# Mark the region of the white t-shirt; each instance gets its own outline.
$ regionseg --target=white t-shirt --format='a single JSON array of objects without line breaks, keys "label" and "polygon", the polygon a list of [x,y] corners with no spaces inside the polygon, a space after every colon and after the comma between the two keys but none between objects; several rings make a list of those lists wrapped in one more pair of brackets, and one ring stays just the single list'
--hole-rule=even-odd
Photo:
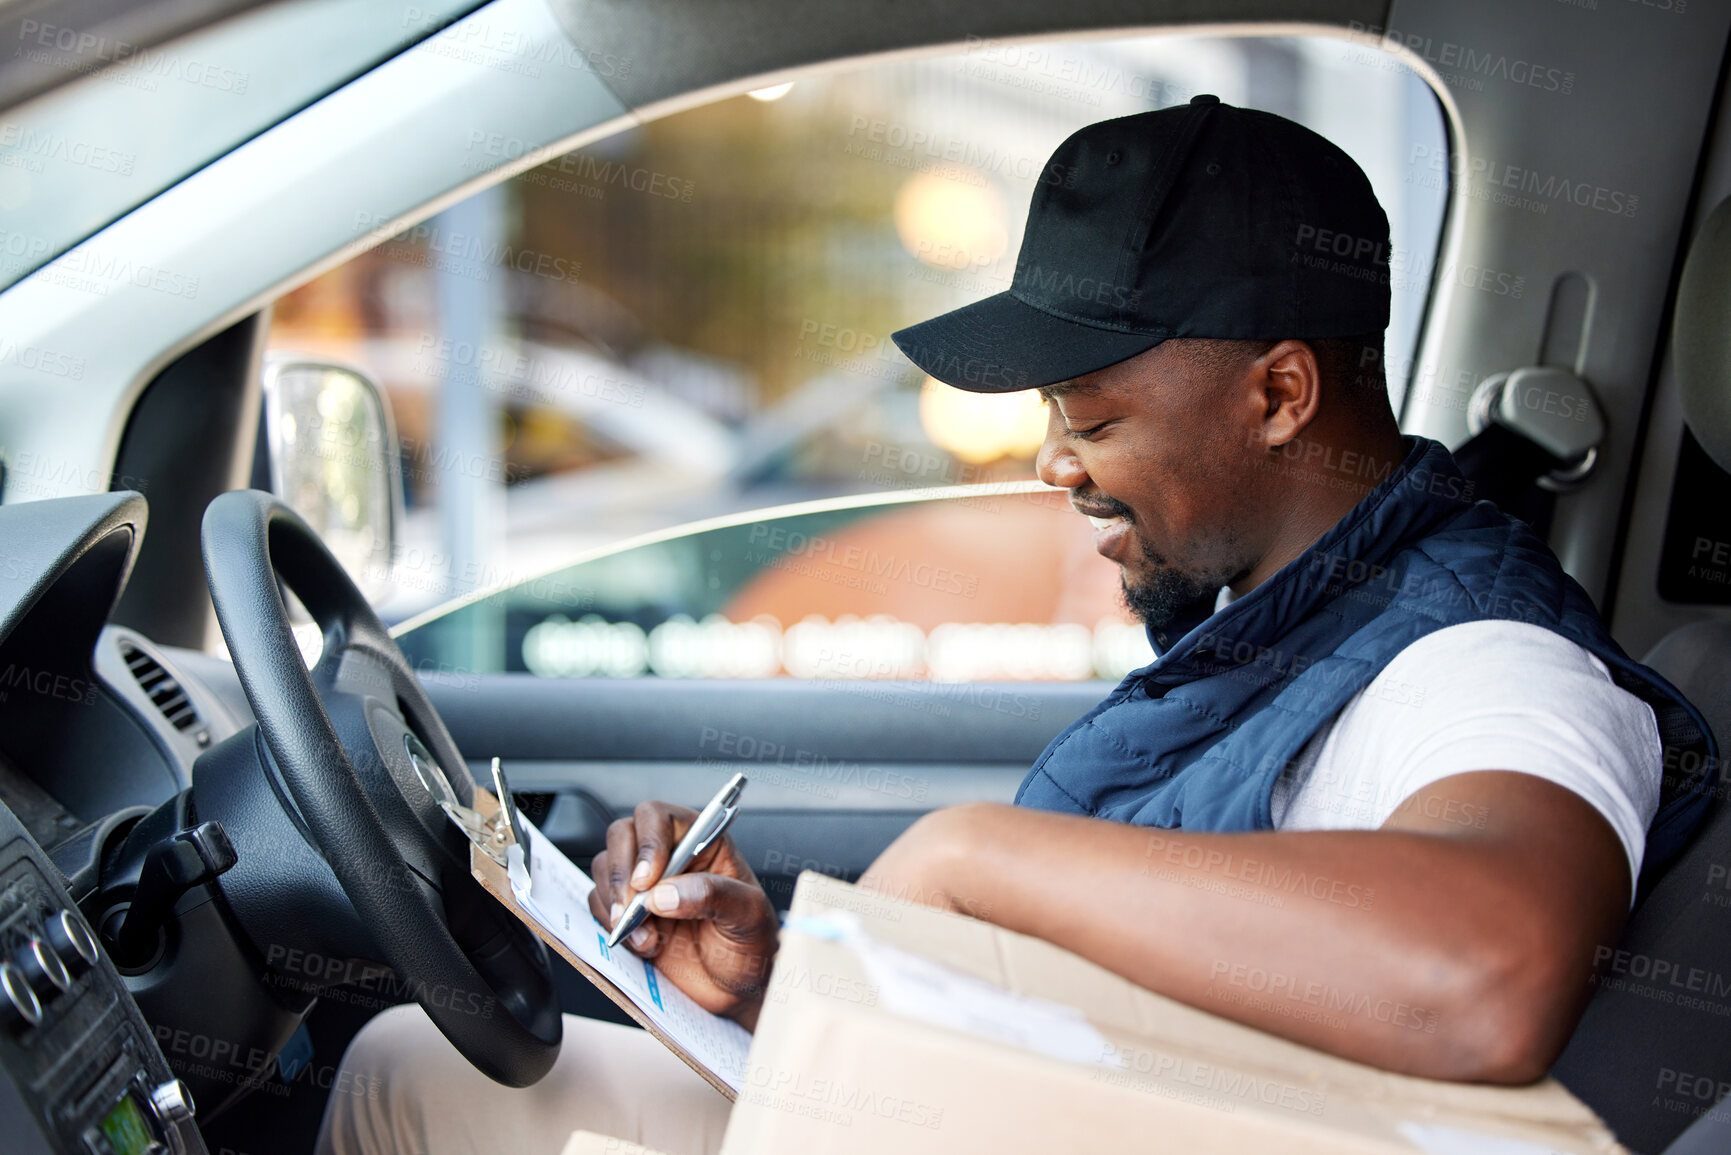
[{"label": "white t-shirt", "polygon": [[[1499,770],[1529,773],[1566,787],[1594,806],[1614,829],[1628,856],[1632,887],[1641,867],[1646,830],[1659,804],[1662,752],[1653,710],[1638,698],[1614,684],[1604,664],[1578,645],[1540,626],[1508,621],[1478,621],[1442,628],[1407,646],[1342,709],[1332,726],[1313,737],[1277,782],[1271,800],[1274,825],[1282,830],[1377,829],[1410,797],[1440,779],[1469,771]],[[1486,816],[1463,804],[1434,802],[1435,818],[1481,825]]]}]

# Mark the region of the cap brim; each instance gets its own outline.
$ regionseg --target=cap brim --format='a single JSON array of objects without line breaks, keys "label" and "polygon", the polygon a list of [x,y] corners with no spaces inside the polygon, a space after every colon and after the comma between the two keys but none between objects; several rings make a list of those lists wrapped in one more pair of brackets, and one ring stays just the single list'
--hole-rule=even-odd
[{"label": "cap brim", "polygon": [[1016,391],[1056,384],[1116,364],[1160,344],[1166,338],[1101,328],[1053,315],[1028,304],[1006,291],[890,334],[893,341],[912,362],[934,378],[964,390],[992,393]]}]

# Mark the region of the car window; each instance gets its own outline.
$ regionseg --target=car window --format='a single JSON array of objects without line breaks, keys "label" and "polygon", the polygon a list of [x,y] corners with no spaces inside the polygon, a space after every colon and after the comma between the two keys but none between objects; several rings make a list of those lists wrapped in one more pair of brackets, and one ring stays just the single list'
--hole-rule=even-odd
[{"label": "car window", "polygon": [[951,682],[1113,680],[1153,659],[1144,629],[1128,617],[1119,598],[1116,566],[1096,554],[1088,528],[1061,492],[1023,483],[950,489],[945,496],[904,495],[812,503],[815,508],[740,515],[620,547],[400,627],[398,641],[418,670],[443,673],[526,672],[546,677],[641,677],[885,679]]},{"label": "car window", "polygon": [[[334,357],[372,370],[390,398],[403,444],[406,514],[383,617],[422,623],[437,605],[547,578],[593,550],[688,523],[802,501],[926,487],[1031,481],[1045,414],[1032,394],[966,394],[925,379],[890,343],[892,330],[1008,287],[1034,182],[1055,145],[1086,123],[1185,102],[1201,92],[1289,116],[1331,137],[1363,165],[1391,219],[1394,310],[1386,358],[1398,401],[1433,279],[1449,166],[1442,113],[1426,83],[1378,49],[1332,37],[1148,36],[1045,45],[971,41],[948,56],[857,65],[682,111],[537,165],[324,274],[276,303],[270,342],[276,352]],[[652,630],[649,611],[546,604],[528,596],[508,598],[507,627],[491,611],[469,610],[424,635],[445,649],[422,656],[464,669],[527,669],[516,633],[531,609],[566,620],[535,637],[590,637],[591,615]],[[476,172],[523,157],[527,146],[504,129],[470,141]],[[819,616],[915,620],[854,590],[859,604],[833,599]],[[692,550],[667,544],[643,555],[700,566],[679,581],[731,580]],[[986,620],[963,613],[957,624],[1095,627],[1098,617]],[[695,621],[739,609],[699,600],[667,604]],[[782,608],[773,614],[785,632],[805,617]]]}]

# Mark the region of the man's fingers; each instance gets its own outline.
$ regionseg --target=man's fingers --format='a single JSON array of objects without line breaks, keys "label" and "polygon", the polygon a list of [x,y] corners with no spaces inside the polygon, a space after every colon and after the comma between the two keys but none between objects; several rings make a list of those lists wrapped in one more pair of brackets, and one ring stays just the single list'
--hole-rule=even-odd
[{"label": "man's fingers", "polygon": [[[636,930],[622,940],[624,946],[634,953],[645,958],[655,958],[665,944],[665,936],[661,932],[657,919],[651,917],[644,920]],[[591,890],[587,899],[589,911],[604,930],[610,932],[624,912],[625,904],[611,901],[603,886],[598,885]],[[594,877],[603,877],[607,853],[603,852],[594,859]]]},{"label": "man's fingers", "polygon": [[623,944],[631,953],[646,959],[654,959],[660,954],[667,941],[668,936],[663,933],[656,918],[647,918],[623,940]]},{"label": "man's fingers", "polygon": [[636,857],[636,829],[633,819],[623,818],[610,823],[607,833],[607,848],[595,861],[595,868],[592,875],[599,889],[605,892],[602,897],[608,904],[628,902],[630,897],[629,874]]},{"label": "man's fingers", "polygon": [[649,910],[659,917],[683,920],[710,920],[722,931],[734,937],[747,938],[762,934],[774,925],[773,910],[761,888],[739,880],[715,874],[698,873],[679,875],[656,884],[647,895]]},{"label": "man's fingers", "polygon": [[654,801],[645,801],[637,806],[633,818],[635,849],[629,881],[633,890],[645,890],[660,877],[679,838],[695,818],[695,813],[687,808]]}]

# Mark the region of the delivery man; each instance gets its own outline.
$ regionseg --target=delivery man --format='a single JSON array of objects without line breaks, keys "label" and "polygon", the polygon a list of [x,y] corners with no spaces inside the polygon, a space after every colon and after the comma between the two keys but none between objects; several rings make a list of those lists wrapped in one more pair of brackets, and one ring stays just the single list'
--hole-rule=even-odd
[{"label": "delivery man", "polygon": [[[1520,1084],[1541,1077],[1567,1041],[1589,992],[1596,945],[1616,941],[1646,864],[1668,857],[1702,814],[1702,784],[1662,782],[1662,765],[1712,764],[1705,723],[1671,686],[1621,652],[1586,595],[1527,526],[1480,502],[1443,445],[1399,433],[1379,364],[1389,310],[1387,221],[1362,171],[1337,147],[1292,121],[1199,96],[1187,105],[1095,124],[1066,139],[1041,173],[1011,289],[893,335],[915,365],[955,387],[988,393],[1038,388],[1050,410],[1037,472],[1090,520],[1159,656],[1049,744],[1009,805],[973,804],[929,813],[884,851],[862,883],[1051,941],[1149,989],[1354,1060],[1429,1078]],[[728,1105],[643,1032],[568,1019],[562,1058],[541,1085],[507,1092],[474,1073],[414,1006],[384,1014],[357,1038],[346,1064],[377,1096],[334,1096],[320,1143],[334,1152],[552,1152],[579,1126],[675,1153],[714,1150]],[[673,879],[660,874],[693,812],[653,801],[613,825],[594,865],[594,913],[606,925],[642,890],[654,914],[626,943],[705,1007],[753,1027],[776,951],[777,917],[744,858],[724,840]],[[1285,1001],[1227,989],[1251,971],[1364,994],[1345,1015],[1291,1017]]]}]

